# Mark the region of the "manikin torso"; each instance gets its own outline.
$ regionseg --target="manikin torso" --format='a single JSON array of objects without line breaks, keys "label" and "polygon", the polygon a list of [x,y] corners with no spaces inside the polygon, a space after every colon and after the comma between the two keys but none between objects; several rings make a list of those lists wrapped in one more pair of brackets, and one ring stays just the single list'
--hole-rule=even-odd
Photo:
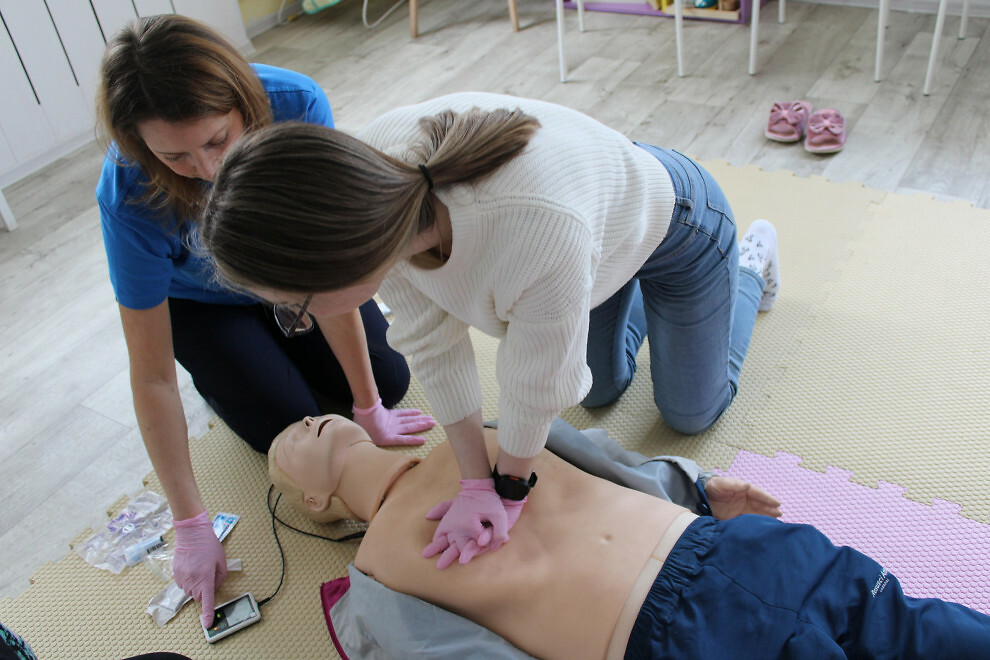
[{"label": "manikin torso", "polygon": [[[588,475],[544,450],[534,468],[539,477],[519,520],[510,532],[510,541],[495,552],[483,554],[464,566],[456,563],[444,570],[436,569],[436,558],[422,558],[422,549],[431,541],[436,524],[424,518],[433,505],[456,496],[458,467],[449,444],[444,443],[419,464],[399,475],[368,529],[355,558],[356,567],[392,589],[422,598],[481,624],[528,653],[541,658],[603,658],[617,618],[631,588],[666,529],[684,508]],[[485,429],[491,460],[497,451],[494,431]]]}]

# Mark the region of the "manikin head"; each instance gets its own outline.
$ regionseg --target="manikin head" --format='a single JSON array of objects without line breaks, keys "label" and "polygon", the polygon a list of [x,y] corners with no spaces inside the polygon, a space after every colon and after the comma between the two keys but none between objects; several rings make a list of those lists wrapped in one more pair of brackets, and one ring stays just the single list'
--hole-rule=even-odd
[{"label": "manikin head", "polygon": [[388,489],[401,474],[420,461],[416,458],[400,452],[385,450],[374,445],[365,431],[355,423],[338,415],[325,415],[320,417],[307,417],[288,426],[273,441],[268,453],[270,478],[290,504],[305,516],[317,522],[333,522],[341,519],[370,521],[377,512]]}]

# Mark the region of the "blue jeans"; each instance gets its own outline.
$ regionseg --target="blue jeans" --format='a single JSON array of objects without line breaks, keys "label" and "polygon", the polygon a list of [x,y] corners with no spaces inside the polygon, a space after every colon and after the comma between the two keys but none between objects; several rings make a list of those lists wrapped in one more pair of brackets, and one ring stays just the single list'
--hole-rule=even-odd
[{"label": "blue jeans", "polygon": [[785,523],[763,516],[745,515],[724,522],[701,516],[686,529],[669,554],[634,624],[625,653],[626,659],[695,658],[843,660],[847,658],[886,658],[902,660],[972,660],[990,657],[990,617],[953,602],[906,597],[896,577],[867,556],[851,548],[834,545],[812,526]]},{"label": "blue jeans", "polygon": [[695,434],[704,431],[717,421],[736,394],[741,367],[747,351],[764,286],[763,275],[739,266],[735,223],[728,201],[713,177],[692,159],[671,150],[637,144],[657,158],[671,174],[676,198],[675,208],[666,237],[628,284],[591,312],[587,356],[594,382],[582,406],[599,407],[616,400],[630,384],[636,369],[636,355],[646,335],[649,339],[654,400],[666,424],[684,434]]}]

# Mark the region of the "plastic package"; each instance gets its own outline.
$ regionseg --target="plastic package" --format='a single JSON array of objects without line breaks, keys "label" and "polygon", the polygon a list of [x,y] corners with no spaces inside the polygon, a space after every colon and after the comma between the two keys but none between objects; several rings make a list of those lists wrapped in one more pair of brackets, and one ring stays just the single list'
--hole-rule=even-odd
[{"label": "plastic package", "polygon": [[[168,585],[152,597],[146,609],[146,613],[150,615],[156,624],[161,627],[174,617],[182,607],[192,599],[172,580]],[[241,559],[228,559],[227,566],[228,571],[242,571],[242,564]]]},{"label": "plastic package", "polygon": [[[174,551],[172,545],[165,543],[152,549],[143,556],[143,563],[167,586],[153,596],[145,610],[159,627],[163,626],[178,613],[181,608],[192,599],[174,582],[172,563]],[[227,537],[242,516],[225,512],[217,512],[213,518],[212,525],[214,533],[221,542]],[[242,567],[241,558],[227,559],[227,571],[241,571]]]},{"label": "plastic package", "polygon": [[143,558],[143,562],[149,569],[162,583],[167,584],[173,580],[172,562],[174,551],[171,544],[165,543],[146,554]]},{"label": "plastic package", "polygon": [[108,522],[107,526],[83,543],[75,546],[74,550],[89,564],[116,574],[121,572],[129,563],[125,553],[133,546],[139,548],[150,540],[160,537],[172,527],[172,517],[166,498],[151,491],[144,491],[128,502],[124,509]]},{"label": "plastic package", "polygon": [[124,549],[124,554],[127,566],[133,566],[140,562],[144,556],[160,548],[164,545],[164,538],[160,535],[156,535],[129,546]]},{"label": "plastic package", "polygon": [[[149,548],[142,558],[149,569],[162,582],[166,584],[172,581],[173,577],[172,563],[174,554],[174,547],[167,543],[161,543]],[[212,525],[214,533],[221,542],[227,537],[241,516],[237,514],[219,512],[213,518]]]}]

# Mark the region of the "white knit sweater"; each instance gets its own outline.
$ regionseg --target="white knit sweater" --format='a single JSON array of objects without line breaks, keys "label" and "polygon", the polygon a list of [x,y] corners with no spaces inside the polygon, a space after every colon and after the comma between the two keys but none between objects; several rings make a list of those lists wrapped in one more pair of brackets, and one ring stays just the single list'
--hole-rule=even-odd
[{"label": "white knit sweater", "polygon": [[390,271],[379,293],[396,315],[387,335],[391,346],[408,357],[440,424],[458,422],[481,408],[481,389],[468,329],[470,325],[500,340],[496,368],[499,391],[499,443],[512,456],[531,457],[544,447],[550,422],[564,409],[580,402],[593,382],[586,360],[589,312],[626,284],[665,237],[673,210],[674,192],[668,173],[658,161],[621,134],[576,111],[544,102],[485,93],[459,93],[391,111],[357,133],[358,138],[406,162],[419,163],[413,147],[422,136],[417,119],[446,110],[518,108],[539,119],[541,126],[523,153],[479,183],[438,188],[436,194],[449,210],[454,235],[449,261],[437,270],[423,270],[402,262]]}]

